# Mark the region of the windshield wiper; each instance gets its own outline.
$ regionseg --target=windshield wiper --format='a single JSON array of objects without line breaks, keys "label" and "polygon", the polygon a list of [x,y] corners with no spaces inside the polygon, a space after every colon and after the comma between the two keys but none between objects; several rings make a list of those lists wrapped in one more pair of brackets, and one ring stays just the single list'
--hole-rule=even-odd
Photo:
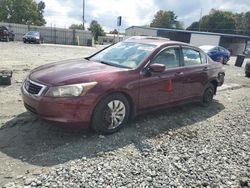
[{"label": "windshield wiper", "polygon": [[129,67],[121,65],[108,62],[102,61],[98,61],[96,62],[100,62],[100,63],[112,66],[122,68],[126,68],[131,69],[131,67]]}]

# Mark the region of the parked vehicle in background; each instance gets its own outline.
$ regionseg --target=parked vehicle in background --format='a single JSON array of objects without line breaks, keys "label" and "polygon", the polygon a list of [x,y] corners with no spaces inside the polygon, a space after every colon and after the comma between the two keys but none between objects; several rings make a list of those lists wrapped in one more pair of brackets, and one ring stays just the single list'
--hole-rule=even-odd
[{"label": "parked vehicle in background", "polygon": [[250,46],[249,43],[244,52],[244,55],[246,55],[246,57],[250,57]]},{"label": "parked vehicle in background", "polygon": [[250,61],[248,61],[245,66],[245,75],[248,77],[250,77]]},{"label": "parked vehicle in background", "polygon": [[159,38],[147,37],[133,38],[117,43],[102,50],[86,58],[65,61],[53,63],[36,68],[28,75],[21,88],[24,105],[27,110],[47,120],[68,123],[68,127],[74,123],[81,124],[81,126],[89,126],[96,131],[103,134],[107,134],[115,132],[125,125],[128,120],[143,112],[171,106],[190,101],[198,101],[206,107],[213,101],[213,97],[216,93],[217,87],[223,84],[225,75],[222,64],[214,62],[200,49],[188,44]]},{"label": "parked vehicle in background", "polygon": [[23,37],[23,42],[26,43],[39,43],[37,44],[43,43],[43,38],[40,33],[41,32],[34,31],[30,31],[26,33]]},{"label": "parked vehicle in background", "polygon": [[220,46],[204,45],[205,46],[200,46],[200,50],[201,48],[204,52],[208,53],[207,54],[213,61],[220,62],[223,64],[225,64],[229,61],[230,57],[230,53],[231,54],[229,50],[225,49],[225,48]]},{"label": "parked vehicle in background", "polygon": [[13,33],[14,32],[7,27],[5,26],[0,26],[0,40],[7,41],[5,42],[14,41],[15,34]]}]

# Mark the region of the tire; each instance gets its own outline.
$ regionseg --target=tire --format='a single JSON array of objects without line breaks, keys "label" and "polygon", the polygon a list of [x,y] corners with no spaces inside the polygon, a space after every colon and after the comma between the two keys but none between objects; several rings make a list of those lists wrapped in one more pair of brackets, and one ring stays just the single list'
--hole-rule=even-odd
[{"label": "tire", "polygon": [[[118,131],[120,129],[125,125],[129,118],[130,110],[130,105],[128,99],[122,94],[118,93],[114,93],[103,98],[96,106],[93,112],[91,124],[91,128],[98,133],[105,134],[111,134]],[[111,111],[114,110],[114,112]]]},{"label": "tire", "polygon": [[220,63],[224,64],[222,65],[226,64],[225,61],[224,57],[221,57],[220,59]]},{"label": "tire", "polygon": [[226,58],[223,58],[223,63],[224,65],[227,64],[228,60],[227,56]]},{"label": "tire", "polygon": [[202,106],[207,107],[213,102],[213,98],[215,90],[215,88],[213,84],[209,83],[206,87],[203,93],[201,103]]},{"label": "tire", "polygon": [[248,77],[250,77],[250,73],[249,72],[245,72],[245,76]]}]

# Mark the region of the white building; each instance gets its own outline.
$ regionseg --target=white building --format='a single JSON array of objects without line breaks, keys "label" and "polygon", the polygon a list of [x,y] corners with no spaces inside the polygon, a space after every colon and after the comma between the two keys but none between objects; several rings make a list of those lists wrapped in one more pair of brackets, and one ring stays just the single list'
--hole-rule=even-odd
[{"label": "white building", "polygon": [[194,45],[198,47],[204,45],[209,45],[220,46],[224,47],[230,51],[231,51],[232,55],[236,55],[241,54],[245,51],[248,41],[250,41],[250,36],[237,35],[231,34],[223,34],[219,33],[203,32],[191,31],[183,30],[171,29],[157,28],[147,27],[133,26],[126,29],[126,37],[133,36],[144,36],[163,37],[168,38],[171,40],[179,41],[189,43]]}]

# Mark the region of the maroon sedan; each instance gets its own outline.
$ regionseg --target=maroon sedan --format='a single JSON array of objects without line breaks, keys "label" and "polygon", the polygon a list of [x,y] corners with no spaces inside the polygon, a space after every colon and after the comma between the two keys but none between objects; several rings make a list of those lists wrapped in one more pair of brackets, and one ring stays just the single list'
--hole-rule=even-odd
[{"label": "maroon sedan", "polygon": [[84,127],[90,126],[96,131],[104,134],[113,133],[125,125],[128,120],[136,115],[149,110],[165,107],[172,106],[181,102],[194,101],[199,101],[206,106],[212,102],[213,96],[216,92],[217,87],[222,85],[224,81],[224,72],[221,64],[215,63],[200,49],[187,44],[160,38],[140,37],[133,37],[106,48],[87,58],[59,62],[45,65],[37,68],[32,71],[25,81],[22,87],[22,93],[24,104],[27,110],[47,120],[66,123],[69,127],[75,123],[80,124]]}]

